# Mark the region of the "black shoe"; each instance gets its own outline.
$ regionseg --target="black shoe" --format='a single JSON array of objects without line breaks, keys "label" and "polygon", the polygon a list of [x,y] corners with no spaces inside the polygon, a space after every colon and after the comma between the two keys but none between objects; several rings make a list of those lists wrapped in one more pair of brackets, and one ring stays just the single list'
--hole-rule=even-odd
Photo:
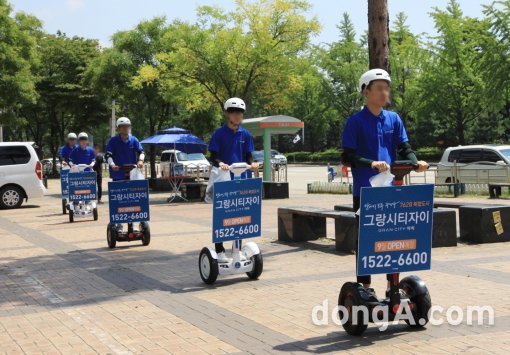
[{"label": "black shoe", "polygon": [[[407,298],[407,294],[406,293],[403,289],[399,289],[400,297],[401,298]],[[388,288],[385,293],[385,296],[388,300],[390,297],[390,291]]]},{"label": "black shoe", "polygon": [[368,294],[371,301],[378,301],[378,300],[375,290],[372,288],[365,288],[365,289]]}]

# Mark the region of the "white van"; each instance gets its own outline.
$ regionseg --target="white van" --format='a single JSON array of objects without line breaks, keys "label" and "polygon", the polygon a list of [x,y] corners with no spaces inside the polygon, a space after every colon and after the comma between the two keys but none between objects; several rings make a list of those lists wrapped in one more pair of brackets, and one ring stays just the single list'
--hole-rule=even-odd
[{"label": "white van", "polygon": [[170,177],[170,165],[181,164],[184,168],[184,174],[188,176],[194,176],[201,175],[199,176],[209,178],[210,168],[210,163],[202,153],[185,153],[178,150],[166,150],[162,152],[160,162],[160,169],[162,177]]},{"label": "white van", "polygon": [[33,142],[0,142],[0,208],[5,209],[16,208],[20,207],[24,200],[32,199],[42,197],[46,190],[42,181],[42,165],[33,147]]},{"label": "white van", "polygon": [[466,146],[451,147],[446,149],[437,167],[436,183],[445,183],[456,182],[481,184],[496,183],[510,183],[510,145],[470,145]]}]

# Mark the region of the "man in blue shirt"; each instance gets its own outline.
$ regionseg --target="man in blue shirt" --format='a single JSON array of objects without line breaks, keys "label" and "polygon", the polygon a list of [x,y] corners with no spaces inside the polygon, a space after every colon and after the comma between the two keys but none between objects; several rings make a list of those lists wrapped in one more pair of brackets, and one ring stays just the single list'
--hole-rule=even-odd
[{"label": "man in blue shirt", "polygon": [[[389,101],[390,87],[391,80],[389,74],[383,69],[373,69],[363,74],[360,79],[359,89],[366,99],[366,106],[359,112],[355,114],[348,119],[343,132],[342,142],[343,150],[343,163],[351,166],[354,184],[353,189],[353,207],[356,212],[360,206],[360,192],[362,187],[370,187],[369,178],[381,172],[387,171],[398,156],[402,159],[411,160],[417,167],[417,172],[424,172],[428,167],[428,163],[418,160],[409,143],[404,125],[398,114],[383,109]],[[371,286],[371,275],[358,276],[357,282],[361,283],[375,298],[375,293]],[[388,286],[391,278],[387,274]]]},{"label": "man in blue shirt", "polygon": [[137,165],[138,168],[142,168],[145,156],[142,146],[138,139],[135,136],[131,135],[131,121],[126,117],[121,117],[116,121],[117,130],[119,134],[111,138],[107,144],[105,157],[108,163],[111,177],[113,181],[125,180],[129,180],[129,176],[120,168],[124,165]]},{"label": "man in blue shirt", "polygon": [[77,138],[76,134],[72,132],[68,134],[67,139],[67,143],[60,148],[59,151],[59,157],[61,161],[62,166],[67,166],[69,161],[69,156],[73,149],[75,149],[78,145],[76,144]]},{"label": "man in blue shirt", "polygon": [[90,168],[94,167],[96,155],[93,149],[88,146],[89,141],[88,140],[88,136],[86,132],[82,132],[78,135],[79,145],[69,154],[69,165],[73,166],[83,164],[89,166]]},{"label": "man in blue shirt", "polygon": [[[252,153],[254,149],[253,137],[247,130],[241,127],[241,125],[246,107],[244,101],[239,98],[229,98],[224,105],[224,113],[228,122],[214,132],[209,143],[210,158],[213,165],[223,170],[229,170],[229,166],[234,163],[246,162],[251,165],[252,170],[258,169],[259,164],[253,161]],[[223,244],[224,243],[215,243],[215,249],[218,256],[218,261],[223,262],[228,261]],[[250,177],[251,172],[244,172],[242,178]]]}]

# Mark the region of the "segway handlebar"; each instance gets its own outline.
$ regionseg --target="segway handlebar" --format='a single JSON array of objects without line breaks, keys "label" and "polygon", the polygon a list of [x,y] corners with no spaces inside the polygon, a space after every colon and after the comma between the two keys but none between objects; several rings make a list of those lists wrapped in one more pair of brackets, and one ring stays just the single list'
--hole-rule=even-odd
[{"label": "segway handlebar", "polygon": [[77,171],[82,172],[86,170],[84,169],[91,169],[93,168],[89,165],[85,164],[74,164],[76,165],[72,165],[70,169],[73,172]]},{"label": "segway handlebar", "polygon": [[229,166],[229,170],[236,176],[240,176],[242,174],[247,170],[251,169],[251,165],[246,163],[233,163],[233,164]]},{"label": "segway handlebar", "polygon": [[396,160],[398,161],[394,161],[391,165],[391,172],[395,177],[395,181],[402,181],[404,177],[412,171],[416,170],[418,167],[418,165],[409,160]]}]

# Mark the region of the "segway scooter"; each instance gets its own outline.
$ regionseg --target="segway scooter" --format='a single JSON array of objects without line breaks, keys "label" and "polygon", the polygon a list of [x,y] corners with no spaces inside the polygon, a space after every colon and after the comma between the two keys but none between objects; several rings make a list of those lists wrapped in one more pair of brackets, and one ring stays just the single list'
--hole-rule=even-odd
[{"label": "segway scooter", "polygon": [[76,218],[84,218],[92,215],[94,221],[98,221],[98,213],[96,201],[96,173],[88,170],[91,170],[90,166],[83,164],[79,164],[71,167],[69,171],[68,178],[69,201],[68,205],[69,215],[69,222],[73,223]]},{"label": "segway scooter", "polygon": [[62,168],[60,172],[61,188],[61,198],[62,210],[62,214],[67,214],[68,208],[68,198],[69,192],[68,187],[69,189],[68,182],[68,176],[70,168],[67,166]]},{"label": "segway scooter", "polygon": [[[398,270],[391,272],[390,290],[385,299],[378,299],[360,284],[355,282],[347,282],[341,288],[338,301],[340,318],[345,317],[341,323],[346,332],[352,335],[361,335],[366,329],[369,322],[398,320],[396,316],[404,314],[404,319],[411,327],[424,327],[428,321],[428,314],[431,307],[431,298],[425,282],[415,275],[408,276],[399,281],[399,271],[430,270],[430,251],[432,239],[431,234],[433,185],[412,185],[423,192],[417,200],[413,196],[409,196],[409,191],[402,188],[404,177],[416,168],[410,161],[396,161],[391,167],[391,171],[394,176],[394,187],[386,187],[366,188],[362,189],[362,199],[360,211],[360,230],[363,223],[371,223],[375,221],[374,229],[359,238],[368,237],[363,242],[374,254],[366,259],[358,258],[358,271],[361,259],[364,267],[386,267],[386,270]],[[414,210],[410,214],[406,212],[377,213],[377,209],[381,204],[363,200],[363,192],[367,190],[379,190],[388,189],[387,193],[382,196],[390,196],[391,200],[382,203],[383,207],[389,201],[389,208],[402,208],[398,211]],[[417,226],[412,226],[414,222],[409,222],[409,216],[423,222],[425,228],[419,230],[425,231],[415,239],[404,240],[398,235],[399,229],[394,232],[389,229],[399,225],[394,222],[398,219],[406,224],[404,235],[412,235]],[[376,234],[386,232],[386,227],[390,238],[399,240],[389,240],[379,241]],[[414,252],[420,245],[428,250],[428,256],[423,252]],[[392,222],[387,224],[387,218],[393,218]],[[386,319],[381,315],[387,315]]]},{"label": "segway scooter", "polygon": [[201,278],[205,284],[213,284],[219,275],[245,274],[251,279],[258,279],[263,270],[263,258],[260,250],[256,243],[248,242],[242,245],[242,239],[260,236],[260,214],[262,183],[260,178],[248,179],[241,179],[241,175],[252,166],[245,163],[234,163],[229,167],[234,176],[234,180],[216,183],[214,185],[213,221],[213,242],[232,241],[232,247],[226,261],[220,262],[214,247],[204,247],[201,251],[199,257],[199,270]]},{"label": "segway scooter", "polygon": [[[120,168],[125,172],[126,180],[122,181],[108,182],[109,198],[110,222],[107,227],[107,244],[110,249],[116,248],[116,242],[129,242],[141,240],[143,246],[149,246],[151,238],[149,222],[149,199],[148,184],[147,180],[130,180],[130,174],[133,169],[137,168],[136,165],[125,165]],[[124,229],[123,223],[127,223],[127,228]],[[135,223],[138,223],[137,228],[135,228]]]}]

